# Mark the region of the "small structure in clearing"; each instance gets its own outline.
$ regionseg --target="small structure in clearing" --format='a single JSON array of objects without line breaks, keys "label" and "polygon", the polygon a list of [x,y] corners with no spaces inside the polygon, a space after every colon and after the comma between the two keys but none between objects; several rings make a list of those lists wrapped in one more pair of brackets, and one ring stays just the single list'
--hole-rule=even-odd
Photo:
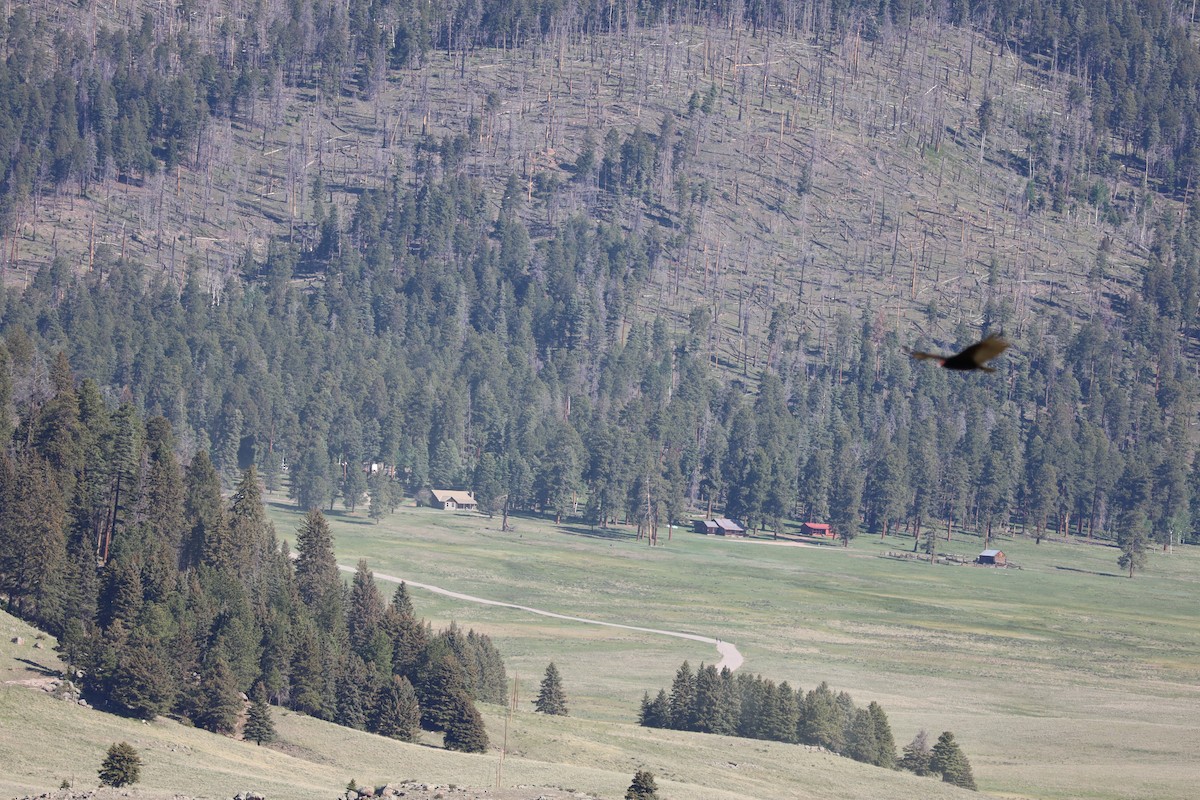
[{"label": "small structure in clearing", "polygon": [[823,538],[834,538],[835,535],[830,525],[826,523],[820,523],[806,522],[801,525],[801,534],[814,537]]},{"label": "small structure in clearing", "polygon": [[471,491],[447,490],[441,490],[433,489],[431,492],[435,506],[446,510],[477,510],[477,503]]},{"label": "small structure in clearing", "polygon": [[694,530],[698,533],[727,536],[742,536],[746,535],[745,529],[735,521],[727,518],[720,518],[713,520],[696,520],[694,523]]},{"label": "small structure in clearing", "polygon": [[981,552],[975,561],[980,564],[1002,566],[1006,566],[1006,556],[1001,550],[995,549],[988,549]]}]

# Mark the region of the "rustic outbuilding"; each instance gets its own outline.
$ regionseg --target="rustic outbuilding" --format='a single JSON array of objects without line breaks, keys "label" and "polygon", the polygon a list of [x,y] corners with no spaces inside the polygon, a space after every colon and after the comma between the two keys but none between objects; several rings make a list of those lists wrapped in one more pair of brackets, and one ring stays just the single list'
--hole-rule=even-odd
[{"label": "rustic outbuilding", "polygon": [[984,564],[1001,566],[1006,565],[1006,556],[1001,550],[995,549],[988,549],[981,552],[977,558],[977,563]]},{"label": "rustic outbuilding", "polygon": [[734,520],[726,518],[719,518],[714,521],[717,527],[717,535],[733,536],[742,536],[746,535],[746,529]]},{"label": "rustic outbuilding", "polygon": [[433,504],[445,510],[476,510],[478,505],[471,491],[446,490],[439,490],[435,489],[430,491],[433,497]]},{"label": "rustic outbuilding", "polygon": [[745,528],[733,520],[726,518],[721,518],[713,520],[696,520],[694,523],[694,532],[714,535],[731,536],[742,536],[746,535]]},{"label": "rustic outbuilding", "polygon": [[834,533],[829,523],[820,523],[806,522],[801,525],[801,534],[821,538],[834,538]]}]

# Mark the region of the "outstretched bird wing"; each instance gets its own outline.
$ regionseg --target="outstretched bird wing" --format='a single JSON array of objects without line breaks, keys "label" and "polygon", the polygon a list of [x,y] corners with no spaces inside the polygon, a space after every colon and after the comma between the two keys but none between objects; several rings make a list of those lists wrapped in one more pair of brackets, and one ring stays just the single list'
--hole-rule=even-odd
[{"label": "outstretched bird wing", "polygon": [[1000,355],[1003,351],[1009,347],[1009,342],[999,335],[993,334],[983,340],[967,348],[956,357],[968,361],[977,367],[981,367],[989,361]]},{"label": "outstretched bird wing", "polygon": [[922,351],[910,350],[909,352],[912,358],[922,360],[942,360],[946,357],[936,354]]}]

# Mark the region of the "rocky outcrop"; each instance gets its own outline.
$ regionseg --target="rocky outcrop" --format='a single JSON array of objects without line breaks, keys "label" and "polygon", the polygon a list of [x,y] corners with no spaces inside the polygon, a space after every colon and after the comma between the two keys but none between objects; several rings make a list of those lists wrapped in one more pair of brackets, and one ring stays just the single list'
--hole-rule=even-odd
[{"label": "rocky outcrop", "polygon": [[594,795],[555,788],[518,786],[510,788],[477,788],[463,787],[452,784],[435,784],[412,781],[389,783],[373,788],[365,787],[347,790],[338,796],[336,800],[365,800],[369,798],[402,798],[406,800],[594,800]]}]

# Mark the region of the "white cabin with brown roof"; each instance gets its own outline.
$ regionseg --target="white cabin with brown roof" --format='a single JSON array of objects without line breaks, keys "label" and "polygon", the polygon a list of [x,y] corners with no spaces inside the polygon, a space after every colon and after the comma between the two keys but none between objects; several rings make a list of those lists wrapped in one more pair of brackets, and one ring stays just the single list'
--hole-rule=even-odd
[{"label": "white cabin with brown roof", "polygon": [[432,489],[433,505],[444,510],[477,510],[477,503],[472,492],[456,490],[442,490]]}]

